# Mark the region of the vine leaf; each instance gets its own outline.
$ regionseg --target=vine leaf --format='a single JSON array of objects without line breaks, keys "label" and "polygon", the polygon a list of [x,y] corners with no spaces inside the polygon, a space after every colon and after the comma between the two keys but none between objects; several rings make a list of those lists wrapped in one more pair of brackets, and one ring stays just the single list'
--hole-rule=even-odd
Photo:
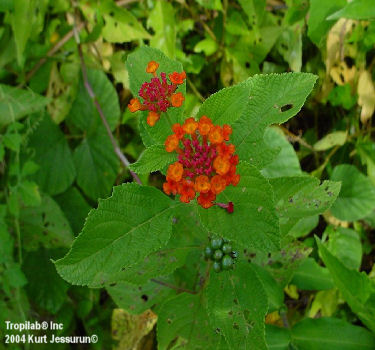
[{"label": "vine leaf", "polygon": [[138,185],[134,183],[129,183],[114,187],[112,196],[105,200],[99,200],[98,208],[91,211],[88,216],[81,234],[75,240],[71,249],[65,257],[55,262],[58,273],[70,283],[80,285],[100,286],[105,284],[121,271],[142,260],[148,255],[164,246],[169,240],[172,229],[172,206],[174,202],[155,188]]},{"label": "vine leaf", "polygon": [[217,198],[217,202],[233,202],[234,206],[234,212],[230,214],[225,210],[216,206],[208,209],[199,208],[199,213],[203,224],[210,230],[221,236],[223,235],[229,239],[233,239],[245,247],[249,247],[267,252],[277,250],[280,244],[280,236],[278,219],[273,198],[273,191],[267,179],[264,178],[256,168],[245,162],[240,162],[237,168],[237,170],[241,177],[239,184],[236,186],[228,186]]},{"label": "vine leaf", "polygon": [[264,318],[268,309],[266,293],[255,271],[249,263],[239,262],[233,271],[226,271],[216,274],[211,274],[209,284],[205,291],[207,302],[207,309],[211,324],[214,328],[219,330],[224,336],[228,344],[228,349],[245,349],[243,350],[257,349],[262,350],[267,348],[265,341],[265,333]]}]

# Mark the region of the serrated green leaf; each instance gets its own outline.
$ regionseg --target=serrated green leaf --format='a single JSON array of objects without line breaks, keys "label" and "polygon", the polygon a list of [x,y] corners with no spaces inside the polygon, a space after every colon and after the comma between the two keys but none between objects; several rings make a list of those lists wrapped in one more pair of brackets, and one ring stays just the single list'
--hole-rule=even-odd
[{"label": "serrated green leaf", "polygon": [[79,186],[87,196],[95,200],[104,197],[108,195],[115,181],[119,166],[119,160],[114,152],[113,147],[107,134],[101,131],[99,133],[88,135],[74,151],[73,157],[77,173],[77,182]]},{"label": "serrated green leaf", "polygon": [[278,154],[261,172],[265,177],[270,178],[285,176],[289,176],[298,175],[302,174],[302,173],[298,157],[292,145],[288,141],[280,129],[275,127],[271,127],[266,129],[264,136],[264,142],[272,148],[280,150]]},{"label": "serrated green leaf", "polygon": [[202,295],[192,295],[183,293],[166,301],[162,306],[159,312],[157,327],[158,350],[180,349],[197,350],[204,349],[221,350],[228,349],[220,334],[215,333],[215,328],[209,325],[207,314],[202,304]]},{"label": "serrated green leaf", "polygon": [[160,170],[165,167],[165,166],[174,162],[177,160],[176,152],[167,152],[164,145],[153,145],[153,146],[146,148],[139,158],[136,163],[131,164],[130,169],[137,173],[142,174],[153,172]]},{"label": "serrated green leaf", "polygon": [[224,271],[220,273],[211,273],[209,284],[205,291],[207,302],[207,310],[211,324],[214,329],[219,329],[221,334],[223,334],[228,344],[228,349],[267,349],[265,341],[265,331],[264,320],[267,310],[267,298],[261,282],[250,263],[239,262],[233,271]]},{"label": "serrated green leaf", "polygon": [[264,251],[269,251],[278,250],[280,243],[280,237],[278,220],[274,204],[272,188],[269,183],[260,173],[256,168],[244,162],[240,162],[237,168],[237,172],[241,175],[241,180],[237,186],[228,186],[217,198],[216,202],[233,202],[234,206],[234,212],[230,214],[225,210],[216,206],[208,209],[199,208],[199,214],[204,225],[211,231],[219,235],[232,239],[243,246]]},{"label": "serrated green leaf", "polygon": [[9,124],[27,115],[41,110],[46,106],[49,101],[50,100],[29,90],[24,90],[6,85],[0,84],[0,126],[4,126]]},{"label": "serrated green leaf", "polygon": [[294,176],[292,177],[283,177],[270,179],[270,184],[272,185],[275,195],[276,208],[280,217],[295,218],[299,218],[321,214],[326,210],[330,208],[338,196],[340,188],[340,184],[332,181],[324,181],[321,185],[319,179],[311,176]]},{"label": "serrated green leaf", "polygon": [[134,183],[129,183],[114,187],[112,196],[105,200],[100,200],[97,209],[90,211],[81,234],[76,238],[71,249],[67,255],[55,263],[57,270],[62,277],[72,284],[98,286],[105,284],[108,279],[117,274],[123,269],[133,265],[140,261],[153,252],[165,245],[169,239],[171,232],[171,218],[172,212],[171,207],[173,201],[156,189],[150,187],[140,186]]},{"label": "serrated green leaf", "polygon": [[328,317],[315,319],[307,318],[294,325],[291,332],[292,334],[292,343],[300,349],[303,350],[319,350],[323,349],[338,350],[369,350],[375,348],[375,336],[364,328],[353,325],[341,319],[329,318]]},{"label": "serrated green leaf", "polygon": [[147,22],[147,27],[152,27],[155,33],[150,40],[150,46],[159,49],[165,53],[168,57],[173,58],[175,57],[176,38],[176,32],[175,13],[173,7],[171,3],[165,1],[159,0],[156,4],[154,8],[149,15]]},{"label": "serrated green leaf", "polygon": [[334,286],[333,282],[328,269],[322,267],[318,265],[316,261],[312,258],[306,258],[295,271],[291,283],[295,285],[300,289],[305,290],[325,290],[333,288]]},{"label": "serrated green leaf", "polygon": [[71,185],[74,180],[76,173],[72,155],[66,139],[64,135],[57,125],[53,123],[49,116],[45,115],[43,119],[31,136],[29,140],[29,146],[35,153],[34,160],[39,166],[38,171],[33,175],[33,179],[36,181],[43,191],[51,195],[55,195],[65,191]]},{"label": "serrated green leaf", "polygon": [[42,194],[42,201],[40,206],[31,208],[23,208],[20,212],[20,226],[23,237],[23,247],[27,250],[36,250],[41,245],[48,249],[50,248],[63,247],[69,247],[73,240],[73,235],[69,223],[60,208],[51,197]]},{"label": "serrated green leaf", "polygon": [[310,8],[308,20],[308,36],[318,47],[322,46],[326,43],[325,39],[326,35],[329,30],[333,25],[336,21],[330,20],[331,21],[326,20],[327,16],[328,16],[341,8],[346,5],[346,0],[332,0],[323,2],[320,0],[310,0]]},{"label": "serrated green leaf", "polygon": [[359,272],[355,270],[347,268],[340,260],[330,253],[328,249],[327,249],[316,236],[316,241],[319,249],[319,253],[324,263],[329,270],[335,284],[342,294],[343,297],[353,311],[370,330],[375,331],[375,285],[364,272]]},{"label": "serrated green leaf", "polygon": [[340,220],[353,221],[361,219],[368,215],[375,207],[375,188],[369,179],[358,170],[355,166],[347,164],[343,164],[335,167],[331,176],[331,180],[336,181],[340,181],[342,182],[340,194],[331,209],[332,214]]},{"label": "serrated green leaf", "polygon": [[[159,63],[159,67],[157,73],[165,72],[167,75],[174,72],[182,72],[184,67],[178,62],[170,59],[159,50],[145,46],[142,46],[134,52],[129,55],[127,59],[126,65],[129,75],[130,88],[134,96],[137,97],[140,88],[143,83],[151,81],[152,75],[146,72],[147,64],[151,61],[155,61]],[[171,127],[173,123],[183,123],[185,119],[183,113],[184,107],[182,106],[178,108],[170,107],[167,113],[162,113],[159,121],[151,128],[146,122],[147,112],[138,112],[140,115],[140,131],[143,141],[146,146],[150,146],[154,144],[163,144],[168,136],[172,134]],[[181,84],[176,91],[186,94],[186,83]],[[146,133],[147,137],[143,137]]]},{"label": "serrated green leaf", "polygon": [[266,127],[275,123],[279,124],[286,121],[297,113],[298,113],[312,89],[316,80],[316,76],[306,73],[290,73],[284,74],[258,75],[248,80],[250,91],[249,102],[246,108],[246,112],[233,124],[233,133],[231,139],[241,160],[248,160],[260,169],[270,162],[275,155],[274,151],[268,147],[263,138]]},{"label": "serrated green leaf", "polygon": [[372,0],[353,0],[351,3],[347,3],[345,7],[329,16],[326,20],[336,20],[340,18],[345,18],[357,20],[370,20],[375,18],[375,9],[374,4]]}]

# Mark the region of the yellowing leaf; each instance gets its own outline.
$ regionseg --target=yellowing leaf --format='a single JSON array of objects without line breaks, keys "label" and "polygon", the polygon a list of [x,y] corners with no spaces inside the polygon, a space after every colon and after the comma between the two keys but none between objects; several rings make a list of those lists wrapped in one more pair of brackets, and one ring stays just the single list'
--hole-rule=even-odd
[{"label": "yellowing leaf", "polygon": [[360,73],[357,89],[358,97],[358,104],[362,107],[361,114],[361,122],[366,123],[372,116],[375,110],[375,89],[371,74],[366,70],[365,70]]},{"label": "yellowing leaf", "polygon": [[342,131],[338,131],[325,135],[322,139],[315,143],[314,148],[314,149],[318,151],[322,151],[327,150],[337,145],[341,146],[345,144],[347,136],[347,132]]}]

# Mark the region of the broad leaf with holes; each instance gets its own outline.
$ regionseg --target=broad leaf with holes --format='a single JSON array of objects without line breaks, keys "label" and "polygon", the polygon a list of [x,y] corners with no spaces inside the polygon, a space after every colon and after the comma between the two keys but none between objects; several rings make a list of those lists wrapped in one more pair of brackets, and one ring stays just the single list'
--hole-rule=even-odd
[{"label": "broad leaf with holes", "polygon": [[98,208],[90,212],[88,216],[81,234],[76,238],[69,253],[63,258],[56,262],[57,271],[64,279],[73,284],[82,285],[98,286],[106,284],[114,275],[144,259],[148,255],[164,246],[169,240],[172,228],[172,201],[158,190],[151,187],[140,186],[135,183],[114,187],[112,196],[105,200],[99,200]]},{"label": "broad leaf with holes", "polygon": [[215,329],[219,329],[221,334],[224,336],[228,344],[228,349],[257,349],[261,350],[267,348],[265,341],[265,337],[264,318],[268,309],[267,302],[267,297],[263,287],[255,271],[249,263],[245,262],[240,262],[233,271],[223,272],[219,274],[211,273],[209,284],[205,292],[207,300],[207,310],[211,324]]},{"label": "broad leaf with holes", "polygon": [[240,162],[237,168],[241,178],[240,183],[236,186],[228,186],[217,198],[217,202],[233,202],[234,208],[234,213],[229,213],[216,205],[208,210],[200,207],[199,211],[202,222],[209,230],[219,235],[223,235],[228,238],[238,242],[240,245],[267,252],[277,250],[280,244],[280,237],[278,219],[275,208],[272,188],[267,180],[260,173],[256,168],[245,162]]},{"label": "broad leaf with holes", "polygon": [[290,73],[284,74],[258,75],[248,80],[250,92],[249,99],[245,113],[233,124],[233,134],[231,139],[235,146],[240,159],[248,161],[261,169],[274,158],[278,152],[268,147],[263,138],[266,127],[272,124],[279,124],[285,122],[299,112],[316,81],[316,76],[305,73]]}]

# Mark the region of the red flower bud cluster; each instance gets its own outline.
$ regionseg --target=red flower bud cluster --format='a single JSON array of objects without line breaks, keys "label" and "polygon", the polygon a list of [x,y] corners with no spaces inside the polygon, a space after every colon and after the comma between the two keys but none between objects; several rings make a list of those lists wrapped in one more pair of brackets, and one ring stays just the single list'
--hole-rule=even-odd
[{"label": "red flower bud cluster", "polygon": [[139,110],[148,110],[147,122],[149,126],[154,126],[159,119],[162,112],[166,112],[169,107],[181,107],[185,98],[181,92],[175,92],[179,84],[183,84],[186,77],[184,70],[182,73],[174,72],[168,76],[170,83],[168,82],[166,73],[164,72],[160,73],[160,79],[157,75],[156,72],[159,66],[158,62],[150,61],[145,71],[154,75],[150,82],[144,82],[139,91],[139,95],[143,100],[142,104],[138,98],[133,98],[128,105],[128,107],[131,112],[135,112]]},{"label": "red flower bud cluster", "polygon": [[202,116],[198,122],[193,118],[186,119],[183,125],[178,124],[174,124],[172,128],[174,133],[167,138],[165,142],[165,147],[167,152],[177,151],[178,155],[178,161],[170,165],[167,171],[167,182],[164,183],[163,189],[166,194],[179,194],[181,201],[187,203],[194,199],[198,191],[197,201],[204,208],[208,208],[213,205],[217,195],[223,191],[229,185],[236,186],[240,179],[240,175],[236,174],[236,166],[239,160],[238,155],[234,155],[235,149],[234,144],[226,143],[229,139],[232,130],[229,125],[220,126],[214,125],[208,117]]}]

